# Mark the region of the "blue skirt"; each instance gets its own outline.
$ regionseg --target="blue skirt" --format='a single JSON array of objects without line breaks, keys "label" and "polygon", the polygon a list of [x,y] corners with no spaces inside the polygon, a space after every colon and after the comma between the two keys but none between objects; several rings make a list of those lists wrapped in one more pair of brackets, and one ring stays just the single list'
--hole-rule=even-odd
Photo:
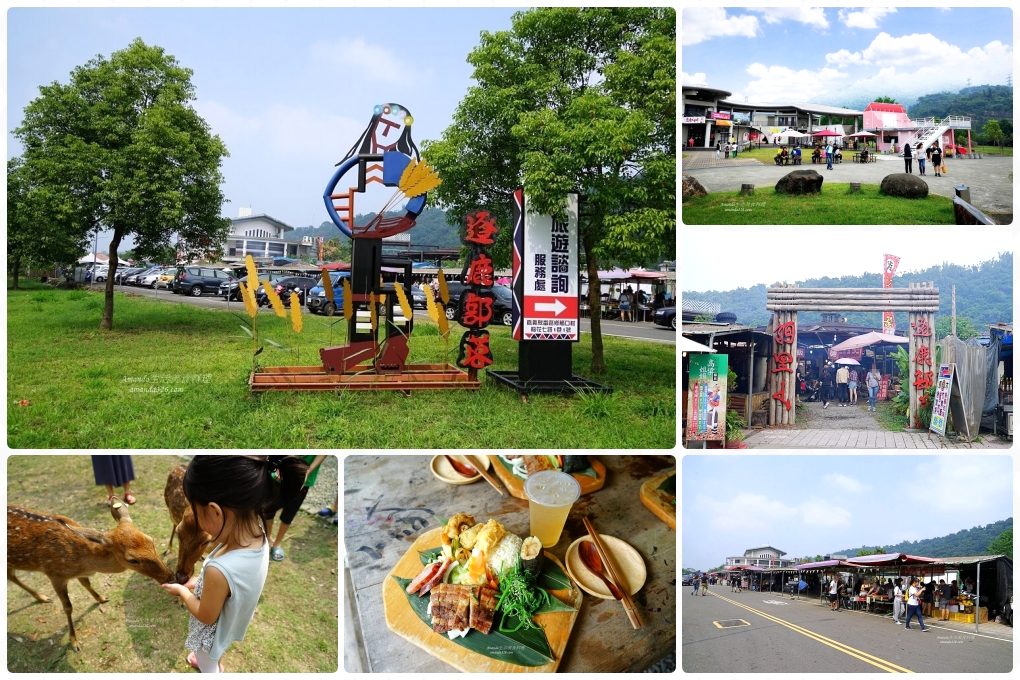
[{"label": "blue skirt", "polygon": [[131,457],[127,455],[91,455],[92,463],[96,485],[122,486],[127,482],[132,482],[135,478]]}]

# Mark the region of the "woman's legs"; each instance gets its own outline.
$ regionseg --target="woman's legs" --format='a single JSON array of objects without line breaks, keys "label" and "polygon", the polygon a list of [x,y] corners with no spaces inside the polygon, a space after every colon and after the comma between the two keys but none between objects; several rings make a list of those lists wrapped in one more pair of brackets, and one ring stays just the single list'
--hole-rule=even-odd
[{"label": "woman's legs", "polygon": [[212,659],[205,650],[198,650],[193,653],[199,670],[203,673],[218,673],[222,671],[218,659]]}]

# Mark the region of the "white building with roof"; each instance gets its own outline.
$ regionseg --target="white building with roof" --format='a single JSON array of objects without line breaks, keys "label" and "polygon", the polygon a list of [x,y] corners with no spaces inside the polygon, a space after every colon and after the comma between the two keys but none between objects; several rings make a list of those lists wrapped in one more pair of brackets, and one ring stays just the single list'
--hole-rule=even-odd
[{"label": "white building with roof", "polygon": [[726,557],[726,566],[753,566],[765,568],[780,568],[796,565],[796,560],[782,558],[786,553],[771,546],[764,546],[745,550],[743,556]]},{"label": "white building with roof", "polygon": [[271,264],[275,258],[303,259],[316,257],[316,244],[314,238],[305,236],[300,243],[286,240],[285,235],[295,228],[266,214],[254,214],[250,208],[240,208],[239,217],[231,219],[231,230],[222,248],[223,254],[222,261],[229,263],[242,263],[250,253],[257,264]]}]

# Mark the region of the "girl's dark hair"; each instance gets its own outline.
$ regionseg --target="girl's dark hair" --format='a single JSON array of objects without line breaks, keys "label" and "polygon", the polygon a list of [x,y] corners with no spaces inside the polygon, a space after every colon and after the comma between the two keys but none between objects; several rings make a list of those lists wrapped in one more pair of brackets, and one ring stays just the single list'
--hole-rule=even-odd
[{"label": "girl's dark hair", "polygon": [[[265,456],[196,455],[188,466],[183,482],[185,494],[197,519],[196,502],[205,505],[214,502],[224,508],[229,508],[237,514],[239,525],[254,535],[263,532],[260,517],[266,504],[271,502],[274,491],[274,485],[270,477],[271,468],[270,463]],[[214,538],[219,540],[226,522],[226,518]]]}]

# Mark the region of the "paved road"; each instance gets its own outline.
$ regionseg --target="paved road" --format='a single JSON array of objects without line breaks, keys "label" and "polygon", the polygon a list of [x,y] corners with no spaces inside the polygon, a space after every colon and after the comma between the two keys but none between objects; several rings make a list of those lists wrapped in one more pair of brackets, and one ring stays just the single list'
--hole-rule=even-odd
[{"label": "paved road", "polygon": [[[676,331],[657,326],[649,322],[634,322],[630,323],[602,320],[602,335],[607,335],[645,341],[665,343],[676,345]],[[206,295],[197,298],[184,295],[176,295],[166,289],[154,290],[145,288],[117,286],[117,290],[126,294],[152,298],[172,303],[185,304],[220,310],[228,309],[228,305],[220,296]],[[229,309],[243,314],[243,305],[239,302],[229,302]],[[584,333],[590,332],[590,320],[581,318],[581,328]],[[415,314],[418,319],[428,319],[423,311],[418,310]],[[272,314],[271,310],[267,307],[260,310],[266,314]],[[101,290],[102,284],[98,284],[95,290]]]},{"label": "paved road", "polygon": [[[698,158],[682,162],[682,172],[695,176],[708,192],[739,190],[742,183],[754,184],[757,190],[772,190],[779,179],[794,169],[814,169],[821,173],[826,181],[843,183],[854,181],[878,185],[886,175],[903,172],[904,166],[901,158],[880,156],[878,162],[866,164],[848,162],[836,165],[832,171],[826,170],[825,166],[807,164],[799,167],[767,165],[751,159],[736,159],[739,164],[734,165],[731,159],[715,161],[713,155],[700,153]],[[913,173],[928,184],[930,192],[952,198],[956,184],[967,184],[971,191],[971,202],[984,212],[1011,215],[1013,211],[1012,157],[987,157],[979,159],[947,161],[949,172],[948,176],[936,177],[930,172],[924,176],[917,175],[916,161]]]},{"label": "paved road", "polygon": [[[905,630],[890,619],[862,612],[832,611],[814,599],[793,600],[777,593],[731,592],[727,586],[718,586],[707,596],[691,596],[689,588],[683,588],[682,609],[682,663],[684,672],[749,673],[926,672],[939,673],[988,672],[1008,673],[1012,668],[1012,630],[996,624],[982,625],[980,634],[974,634],[972,626],[926,622],[930,630],[925,633],[916,628]],[[720,627],[716,622],[724,626],[728,622],[747,623],[731,627]]]}]

